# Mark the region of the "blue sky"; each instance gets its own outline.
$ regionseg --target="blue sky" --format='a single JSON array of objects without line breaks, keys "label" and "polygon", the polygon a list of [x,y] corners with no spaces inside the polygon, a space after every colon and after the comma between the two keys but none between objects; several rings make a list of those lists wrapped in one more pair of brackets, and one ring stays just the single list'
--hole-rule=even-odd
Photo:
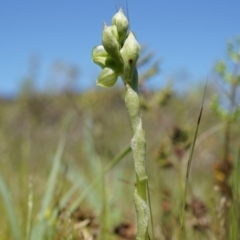
[{"label": "blue sky", "polygon": [[[39,68],[36,77],[36,85],[42,89],[48,86],[49,75],[54,62],[61,62],[78,67],[80,71],[78,82],[79,88],[85,89],[94,85],[97,75],[100,71],[99,67],[93,64],[91,58],[91,51],[93,47],[101,42],[101,36],[103,20],[110,24],[112,17],[116,10],[115,5],[115,0],[67,0],[15,1],[1,1],[0,4],[0,95],[7,95],[16,93],[21,85],[23,78],[28,74],[29,62],[32,57],[36,57],[39,62]],[[168,78],[186,73],[188,77],[194,81],[205,78],[211,70],[216,60],[225,57],[226,40],[240,35],[240,1],[214,0],[184,0],[180,1],[174,0],[155,0],[147,1],[128,0],[131,29],[136,35],[139,43],[145,43],[150,50],[154,50],[156,55],[162,62],[160,74],[150,82],[150,86],[161,86]],[[185,84],[184,80],[179,79],[178,85]]]}]

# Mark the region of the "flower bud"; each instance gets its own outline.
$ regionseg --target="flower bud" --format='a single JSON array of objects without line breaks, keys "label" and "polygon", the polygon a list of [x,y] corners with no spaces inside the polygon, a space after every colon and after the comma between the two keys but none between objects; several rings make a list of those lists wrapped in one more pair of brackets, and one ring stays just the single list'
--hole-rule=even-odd
[{"label": "flower bud", "polygon": [[97,81],[97,85],[104,87],[112,87],[116,82],[119,74],[114,70],[110,68],[107,67],[102,70],[102,71],[99,75]]},{"label": "flower bud", "polygon": [[112,24],[115,25],[116,25],[119,37],[119,41],[120,45],[122,45],[126,37],[129,25],[128,19],[127,19],[122,10],[121,8],[118,12],[118,13],[115,14],[112,19]]},{"label": "flower bud", "polygon": [[111,30],[113,35],[118,42],[119,42],[119,35],[117,30],[117,26],[115,25],[111,25],[113,26],[109,26],[110,30]]},{"label": "flower bud", "polygon": [[129,83],[131,85],[134,72],[136,67],[136,63],[138,59],[139,55],[140,47],[134,36],[132,32],[130,32],[125,42],[123,47],[120,52],[123,60],[124,70],[123,69],[124,76],[123,76],[125,81]]},{"label": "flower bud", "polygon": [[104,25],[104,27],[102,37],[102,43],[104,47],[104,48],[107,52],[117,63],[121,63],[122,62],[120,53],[119,48],[120,50],[120,46],[116,38],[113,33],[114,31],[114,30],[111,25],[109,28],[108,26]]}]

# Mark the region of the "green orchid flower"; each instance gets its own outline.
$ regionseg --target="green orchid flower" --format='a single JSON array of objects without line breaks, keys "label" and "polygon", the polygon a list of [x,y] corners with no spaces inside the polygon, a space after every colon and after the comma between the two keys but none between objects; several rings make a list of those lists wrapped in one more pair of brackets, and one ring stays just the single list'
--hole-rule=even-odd
[{"label": "green orchid flower", "polygon": [[99,75],[97,81],[97,85],[104,87],[110,87],[114,86],[119,76],[121,76],[124,82],[129,84],[133,87],[132,79],[137,70],[136,69],[136,64],[139,55],[140,47],[134,36],[133,32],[128,32],[129,23],[122,10],[120,8],[119,12],[114,15],[112,19],[112,25],[110,26],[104,25],[102,36],[102,45],[99,45],[93,48],[92,53],[92,58],[94,62],[102,68],[102,72]]}]

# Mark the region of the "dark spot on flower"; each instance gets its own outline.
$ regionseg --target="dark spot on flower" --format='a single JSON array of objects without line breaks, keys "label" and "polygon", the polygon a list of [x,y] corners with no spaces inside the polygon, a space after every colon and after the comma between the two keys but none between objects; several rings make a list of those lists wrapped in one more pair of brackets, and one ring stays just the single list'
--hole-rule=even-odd
[{"label": "dark spot on flower", "polygon": [[132,64],[133,60],[132,59],[128,59],[130,60],[128,61],[130,65]]}]

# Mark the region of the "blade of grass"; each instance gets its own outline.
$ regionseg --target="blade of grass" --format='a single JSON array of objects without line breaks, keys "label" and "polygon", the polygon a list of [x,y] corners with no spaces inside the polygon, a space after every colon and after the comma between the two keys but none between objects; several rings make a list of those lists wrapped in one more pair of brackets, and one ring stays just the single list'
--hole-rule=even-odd
[{"label": "blade of grass", "polygon": [[103,166],[102,164],[101,171],[101,180],[102,188],[101,186],[102,191],[101,202],[102,207],[101,211],[100,220],[101,218],[100,229],[100,239],[106,239],[107,228],[108,224],[107,217],[108,213],[107,204],[107,191],[106,187],[105,176]]},{"label": "blade of grass", "polygon": [[[81,171],[79,165],[74,162],[69,162],[68,166],[69,170],[67,176],[66,176],[68,180],[72,183],[72,185],[69,189],[63,196],[60,200],[59,204],[59,208],[62,209],[69,201],[72,197],[78,190],[83,188],[88,185],[89,182],[87,178],[82,174],[80,176],[79,172]],[[76,180],[77,178],[77,182]]]},{"label": "blade of grass", "polygon": [[[104,174],[105,174],[109,171],[123,158],[128,154],[131,150],[130,146],[127,146],[112,160],[110,162],[107,166],[104,167],[102,175],[100,175],[94,179],[92,183],[86,188],[80,196],[71,206],[70,210],[68,210],[68,216],[70,216],[85,199],[91,192],[94,188],[99,182],[101,180],[102,180]],[[81,183],[77,181],[62,198],[60,201],[59,206],[60,209],[62,209],[70,200],[73,195],[78,191],[82,184],[83,183]],[[53,220],[56,215],[53,215],[52,218]],[[75,171],[77,168],[77,166],[75,166],[74,169]],[[57,214],[57,211],[54,213]]]},{"label": "blade of grass", "polygon": [[231,240],[237,240],[239,236],[238,237],[239,233],[238,227],[239,225],[239,190],[240,172],[240,146],[239,148],[238,155],[235,169],[234,173],[233,188],[233,202],[231,218]]},{"label": "blade of grass", "polygon": [[181,235],[183,230],[184,224],[184,216],[187,194],[189,182],[189,177],[190,173],[191,165],[193,159],[193,155],[195,146],[198,133],[200,123],[203,109],[204,102],[206,91],[207,83],[206,81],[203,98],[200,111],[194,136],[193,141],[190,152],[189,158],[187,163],[187,167],[185,179],[185,186],[183,196],[182,203],[180,211],[180,227],[179,238],[177,239],[181,239]]},{"label": "blade of grass", "polygon": [[4,181],[0,174],[0,192],[3,198],[9,221],[11,229],[11,231],[14,240],[21,240],[21,234],[18,222],[17,221],[17,216],[11,196],[9,191]]},{"label": "blade of grass", "polygon": [[[77,208],[88,195],[101,180],[102,179],[102,175],[101,175],[97,177],[93,180],[93,181],[83,192],[80,196],[71,206],[69,212],[70,216]],[[110,162],[107,166],[105,166],[103,170],[103,174],[105,174],[109,171],[116,165],[130,152],[131,152],[131,147],[129,146],[127,146],[112,160]]]},{"label": "blade of grass", "polygon": [[32,177],[30,177],[29,182],[29,187],[28,204],[28,210],[27,217],[26,234],[26,240],[29,240],[30,239],[31,227],[32,221],[32,217],[33,201],[33,190],[32,181]]},{"label": "blade of grass", "polygon": [[198,132],[199,126],[199,122],[195,131],[193,142],[191,147],[190,154],[187,164],[187,169],[185,179],[185,185],[183,197],[181,209],[180,214],[180,225],[181,231],[182,231],[184,223],[184,212],[186,201],[187,192],[189,183],[189,177],[190,173],[191,165],[192,162],[194,149]]},{"label": "blade of grass", "polygon": [[55,156],[54,156],[52,169],[48,180],[47,187],[42,204],[41,210],[40,213],[40,219],[43,219],[44,217],[45,212],[47,209],[48,208],[53,196],[55,184],[57,180],[57,175],[60,167],[61,159],[63,152],[66,140],[68,129],[69,127],[73,116],[71,115],[70,114],[67,118],[65,123],[64,126],[63,132],[59,142]]},{"label": "blade of grass", "polygon": [[[69,217],[86,198],[102,179],[104,174],[105,174],[109,171],[116,165],[131,151],[131,147],[130,146],[126,146],[121,152],[104,167],[101,174],[95,178],[91,184],[85,189],[77,200],[75,200],[68,211],[68,215]],[[71,198],[79,189],[82,185],[82,183],[78,181],[74,181],[74,184],[65,195],[61,199],[59,204],[59,208],[61,209],[69,202]],[[70,172],[74,173],[78,168],[78,166],[74,165],[73,166],[74,170]],[[53,214],[52,219],[56,216],[57,212],[56,210]],[[77,176],[78,173],[73,174]]]},{"label": "blade of grass", "polygon": [[92,116],[90,113],[86,113],[83,117],[84,123],[84,132],[83,130],[84,136],[84,152],[85,150],[86,157],[88,160],[86,164],[86,167],[88,167],[87,172],[90,173],[90,178],[99,174],[99,169],[101,169],[102,164],[99,155],[96,153],[94,140],[93,133],[94,125]]},{"label": "blade of grass", "polygon": [[43,239],[44,233],[46,229],[46,224],[44,220],[46,212],[48,209],[53,197],[54,193],[54,188],[56,183],[59,170],[60,169],[61,159],[63,152],[67,136],[67,134],[71,121],[73,117],[73,114],[69,114],[66,118],[65,122],[64,122],[62,134],[59,141],[57,149],[55,155],[53,159],[53,163],[51,171],[49,178],[47,182],[47,189],[46,189],[42,203],[41,209],[39,213],[39,223],[34,229],[31,235],[31,239],[33,240],[38,239]]},{"label": "blade of grass", "polygon": [[[155,236],[154,229],[153,221],[152,210],[151,201],[149,188],[149,184],[147,182],[147,189],[148,201],[150,213],[151,228],[153,240],[155,240]],[[149,238],[150,240],[150,237]]]}]

